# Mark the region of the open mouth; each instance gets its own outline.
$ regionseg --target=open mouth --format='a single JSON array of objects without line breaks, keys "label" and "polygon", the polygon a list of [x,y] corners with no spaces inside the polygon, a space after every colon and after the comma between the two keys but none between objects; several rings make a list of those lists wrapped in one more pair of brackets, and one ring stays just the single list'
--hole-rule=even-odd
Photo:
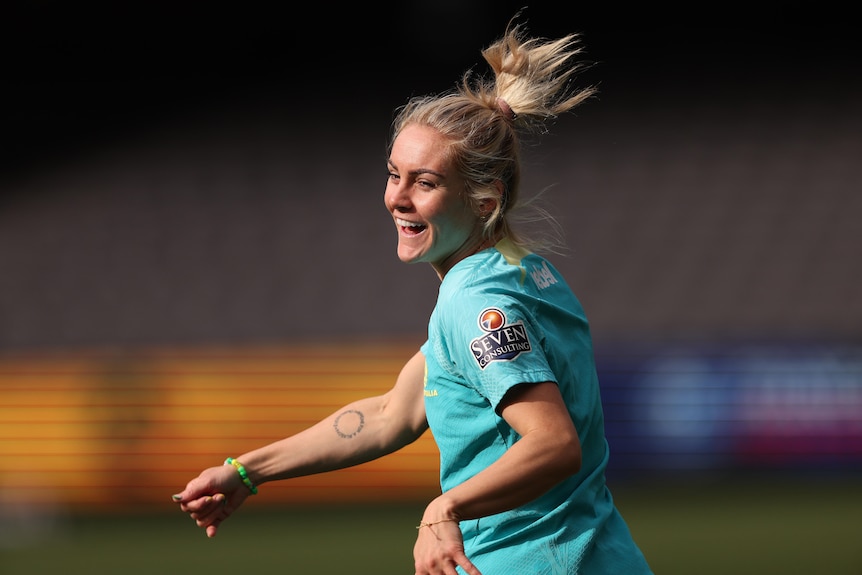
[{"label": "open mouth", "polygon": [[406,235],[416,235],[420,234],[426,230],[428,226],[412,222],[398,218],[396,218],[396,223],[399,227],[401,232]]}]

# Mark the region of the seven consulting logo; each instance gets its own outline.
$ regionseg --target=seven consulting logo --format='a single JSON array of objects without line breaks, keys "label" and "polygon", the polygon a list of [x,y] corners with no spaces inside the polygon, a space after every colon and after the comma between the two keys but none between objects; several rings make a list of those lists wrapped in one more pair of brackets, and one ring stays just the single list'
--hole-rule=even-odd
[{"label": "seven consulting logo", "polygon": [[525,327],[521,321],[507,325],[507,318],[501,310],[496,308],[487,308],[478,315],[478,324],[485,334],[472,340],[470,344],[471,351],[480,368],[484,370],[492,361],[508,361],[513,359],[523,352],[531,352],[531,345]]}]

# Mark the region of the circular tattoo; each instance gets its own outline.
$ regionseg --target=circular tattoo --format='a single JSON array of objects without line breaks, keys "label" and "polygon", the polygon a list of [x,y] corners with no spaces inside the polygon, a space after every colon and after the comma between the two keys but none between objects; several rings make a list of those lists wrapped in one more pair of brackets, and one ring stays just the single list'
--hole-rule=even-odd
[{"label": "circular tattoo", "polygon": [[347,410],[337,416],[334,422],[333,426],[337,434],[343,438],[351,438],[355,436],[361,431],[364,426],[364,416],[361,412],[354,410]]}]

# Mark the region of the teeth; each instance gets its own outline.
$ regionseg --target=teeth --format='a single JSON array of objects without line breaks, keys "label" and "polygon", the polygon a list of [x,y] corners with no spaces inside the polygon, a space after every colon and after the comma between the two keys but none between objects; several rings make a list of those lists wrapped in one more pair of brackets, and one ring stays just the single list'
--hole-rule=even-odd
[{"label": "teeth", "polygon": [[399,226],[406,227],[423,227],[423,225],[418,223],[411,222],[397,218],[396,217],[396,222]]}]

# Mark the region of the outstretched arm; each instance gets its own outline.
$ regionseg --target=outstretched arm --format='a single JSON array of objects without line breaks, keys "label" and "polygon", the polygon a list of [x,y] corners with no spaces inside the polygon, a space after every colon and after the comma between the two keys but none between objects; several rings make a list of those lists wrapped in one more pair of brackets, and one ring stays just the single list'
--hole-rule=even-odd
[{"label": "outstretched arm", "polygon": [[427,429],[422,392],[424,373],[424,357],[418,352],[402,369],[394,387],[383,395],[359,400],[345,406],[311,427],[297,434],[244,454],[237,458],[247,467],[252,483],[259,484],[271,481],[320,473],[352,466],[376,459],[397,450],[414,441]]},{"label": "outstretched arm", "polygon": [[[243,465],[249,479],[255,486],[272,481],[321,473],[361,464],[393,452],[417,440],[427,428],[423,401],[424,357],[418,351],[403,367],[392,389],[382,395],[352,402],[302,432],[239,455],[236,459]],[[191,515],[210,537],[214,536],[220,523],[245,501],[250,492],[232,465],[207,468],[174,497],[184,511]]]}]

